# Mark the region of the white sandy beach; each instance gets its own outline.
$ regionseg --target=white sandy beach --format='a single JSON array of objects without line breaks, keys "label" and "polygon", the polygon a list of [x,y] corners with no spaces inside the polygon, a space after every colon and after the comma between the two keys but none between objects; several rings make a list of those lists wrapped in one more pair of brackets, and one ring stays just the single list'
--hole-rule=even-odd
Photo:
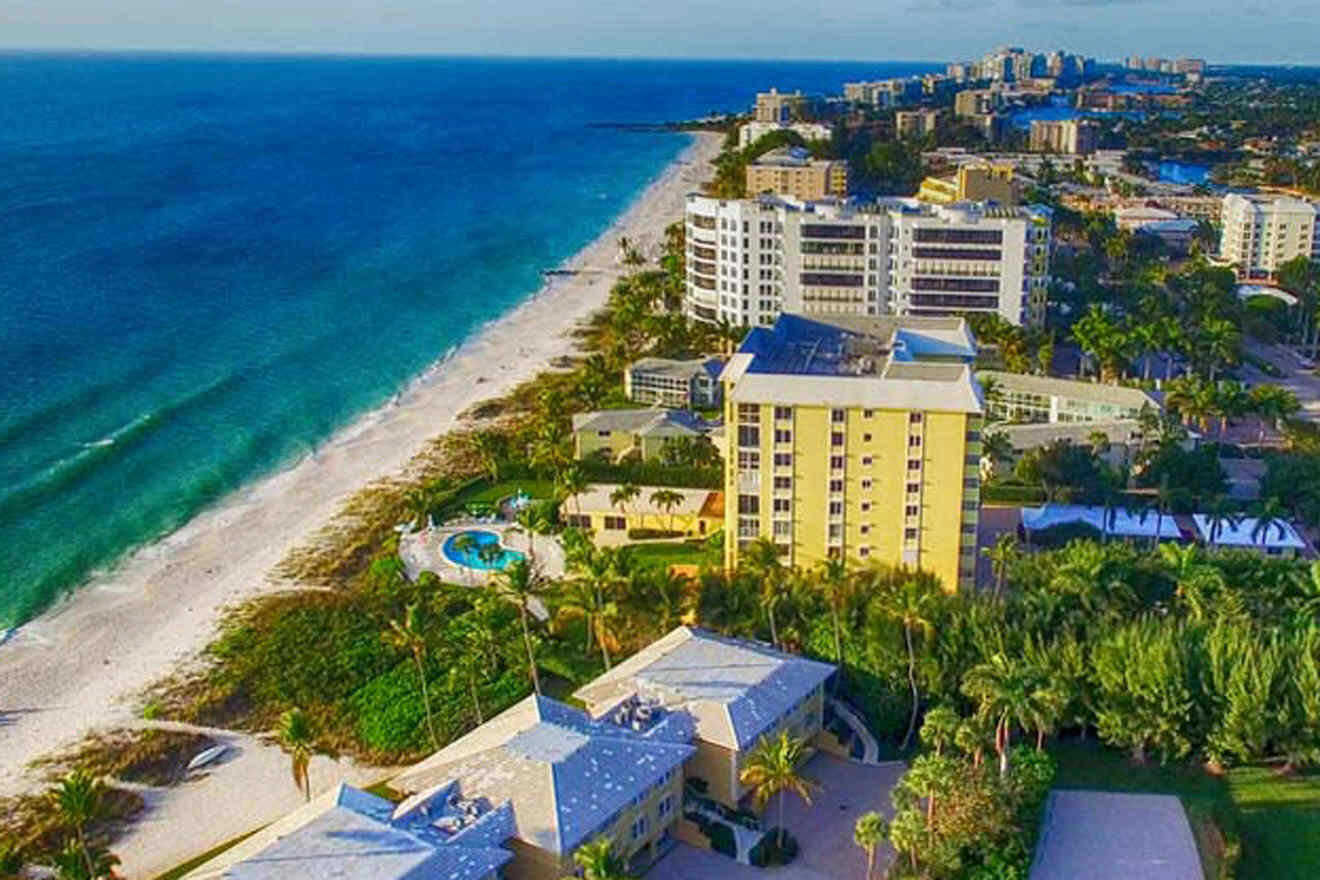
[{"label": "white sandy beach", "polygon": [[[426,440],[455,427],[457,414],[478,401],[504,393],[574,348],[567,331],[603,304],[620,271],[616,259],[618,237],[626,236],[654,256],[666,225],[682,217],[684,196],[706,178],[722,139],[717,135],[701,135],[606,233],[565,264],[569,268],[599,270],[563,277],[487,328],[403,392],[395,402],[365,416],[330,439],[311,456],[239,492],[168,537],[140,551],[0,644],[0,796],[30,789],[37,781],[25,768],[31,760],[73,742],[91,730],[132,723],[139,693],[195,657],[213,637],[225,609],[272,588],[267,572],[331,518],[347,496],[373,479],[399,471]],[[188,783],[155,799],[144,826],[116,847],[128,877],[149,877],[198,852],[273,819],[301,802],[281,760],[273,760],[268,748],[250,748],[202,784]],[[316,767],[314,785],[325,789],[340,775],[363,779],[365,769],[327,763]]]}]

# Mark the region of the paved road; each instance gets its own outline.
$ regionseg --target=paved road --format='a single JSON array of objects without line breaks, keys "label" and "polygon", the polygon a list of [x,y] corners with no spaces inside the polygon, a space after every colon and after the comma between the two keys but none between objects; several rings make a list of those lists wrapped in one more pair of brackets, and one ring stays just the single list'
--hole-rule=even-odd
[{"label": "paved road", "polygon": [[1314,421],[1320,421],[1320,377],[1313,372],[1304,372],[1299,362],[1299,357],[1289,350],[1279,346],[1267,345],[1254,340],[1245,341],[1246,350],[1254,356],[1266,361],[1283,370],[1286,374],[1282,379],[1269,376],[1249,365],[1243,365],[1239,372],[1248,385],[1275,384],[1292,391],[1297,397],[1303,408],[1299,416]]},{"label": "paved road", "polygon": [[1174,795],[1132,794],[1090,791],[1057,790],[1051,794],[1030,880],[1201,880],[1204,876],[1192,831],[1180,800]]}]

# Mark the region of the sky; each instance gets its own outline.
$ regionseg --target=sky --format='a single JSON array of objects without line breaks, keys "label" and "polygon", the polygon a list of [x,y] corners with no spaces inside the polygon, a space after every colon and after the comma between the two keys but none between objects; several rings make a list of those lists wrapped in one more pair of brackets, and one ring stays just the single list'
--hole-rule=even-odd
[{"label": "sky", "polygon": [[1039,50],[1058,48],[1112,60],[1129,54],[1203,57],[1213,62],[1320,64],[1320,11],[1315,0],[969,0],[0,0],[0,46],[19,48],[158,49],[426,54],[623,56],[628,57],[904,60],[941,61],[974,57],[1001,43]]}]

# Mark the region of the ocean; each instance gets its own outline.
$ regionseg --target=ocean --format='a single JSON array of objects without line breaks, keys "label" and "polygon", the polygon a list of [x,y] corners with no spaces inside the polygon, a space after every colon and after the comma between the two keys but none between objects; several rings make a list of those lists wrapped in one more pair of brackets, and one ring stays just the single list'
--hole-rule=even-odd
[{"label": "ocean", "polygon": [[844,81],[936,70],[934,65],[647,61],[0,53],[0,530],[0,630],[26,620],[133,549],[169,533],[224,495],[308,454],[340,427],[381,404],[465,338],[539,289],[541,269],[558,265],[596,238],[688,143],[680,134],[611,127],[608,123],[654,123],[744,107],[766,86],[836,94]]}]

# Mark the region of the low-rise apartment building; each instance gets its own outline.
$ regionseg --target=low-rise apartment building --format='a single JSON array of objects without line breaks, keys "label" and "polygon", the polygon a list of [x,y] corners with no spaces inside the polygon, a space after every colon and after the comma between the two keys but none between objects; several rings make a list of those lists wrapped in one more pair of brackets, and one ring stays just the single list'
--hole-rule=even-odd
[{"label": "low-rise apartment building", "polygon": [[560,518],[566,525],[591,531],[598,543],[609,544],[622,543],[630,533],[639,531],[680,533],[684,536],[696,538],[709,536],[721,530],[724,524],[724,497],[721,491],[673,487],[637,486],[637,496],[623,503],[616,502],[621,484],[592,484],[583,492],[569,497],[560,504]]},{"label": "low-rise apartment building", "polygon": [[945,109],[919,109],[895,112],[895,132],[897,137],[915,139],[934,133],[943,126],[946,113]]},{"label": "low-rise apartment building", "polygon": [[726,563],[734,567],[748,544],[761,538],[774,542],[787,564],[808,569],[828,559],[912,566],[934,573],[949,591],[971,586],[974,575],[979,496],[980,428],[984,402],[971,368],[977,346],[965,320],[958,318],[842,318],[814,320],[796,315],[781,315],[772,328],[753,328],[721,376],[725,385]]},{"label": "low-rise apartment building", "polygon": [[952,176],[944,177],[928,177],[924,179],[917,195],[917,199],[924,202],[947,205],[963,202],[978,202],[993,203],[1000,206],[1016,206],[1021,200],[1021,183],[1011,163],[968,162],[960,165]]},{"label": "low-rise apartment building", "polygon": [[455,781],[466,797],[511,806],[513,830],[506,844],[515,856],[503,869],[505,880],[557,880],[578,870],[572,856],[582,844],[604,836],[634,871],[642,869],[663,853],[682,808],[683,765],[698,751],[691,744],[695,727],[688,714],[621,704],[598,718],[554,700],[532,695],[393,779],[391,785],[410,794]]},{"label": "low-rise apartment building", "polygon": [[739,129],[739,147],[744,149],[766,135],[781,131],[790,131],[807,141],[829,141],[833,134],[831,127],[820,123],[806,122],[763,122],[754,120],[743,124]]},{"label": "low-rise apartment building", "polygon": [[685,778],[704,780],[708,796],[734,809],[741,805],[749,793],[739,778],[748,754],[763,737],[772,739],[785,729],[791,736],[811,741],[823,730],[824,686],[835,670],[834,666],[781,652],[759,643],[723,637],[701,629],[681,626],[574,693],[594,716],[606,714],[622,702],[639,701],[686,713],[695,721],[695,754],[686,762]]},{"label": "low-rise apartment building", "polygon": [[977,379],[986,389],[987,421],[1004,421],[1016,423],[1049,423],[1113,422],[1119,420],[1137,420],[1146,408],[1163,411],[1162,394],[1138,388],[1001,371],[983,370],[977,372]]},{"label": "low-rise apartment building", "polygon": [[721,387],[717,379],[724,363],[715,357],[683,360],[649,357],[632,363],[624,372],[624,388],[626,396],[635,402],[687,409],[717,407],[720,401]]},{"label": "low-rise apartment building", "polygon": [[1096,151],[1098,143],[1099,128],[1093,121],[1082,119],[1068,120],[1034,120],[1031,124],[1029,138],[1029,149],[1033,151],[1064,155],[1088,155]]},{"label": "low-rise apartment building", "polygon": [[846,197],[848,192],[848,170],[846,161],[836,160],[812,159],[808,151],[799,147],[784,147],[767,152],[746,166],[746,191],[752,195],[772,193],[805,200],[814,200],[829,197]]},{"label": "low-rise apartment building", "polygon": [[1320,205],[1300,198],[1269,194],[1247,195],[1232,193],[1224,197],[1221,215],[1222,227],[1219,256],[1222,260],[1235,266],[1240,278],[1261,279],[1274,277],[1281,266],[1300,256],[1320,261]]},{"label": "low-rise apartment building", "polygon": [[582,459],[592,456],[603,456],[614,462],[633,456],[646,460],[659,457],[667,441],[686,438],[695,440],[706,437],[717,427],[684,410],[653,408],[605,410],[574,414],[572,421],[575,459]]},{"label": "low-rise apartment building", "polygon": [[686,212],[687,269],[685,311],[693,319],[749,326],[769,326],[781,312],[811,315],[941,315],[979,312],[995,314],[1016,325],[1040,322],[1044,315],[1049,279],[1052,214],[1045,206],[1003,207],[973,203],[931,205],[910,199],[883,199],[872,203],[806,202],[773,198],[726,200],[690,194]]}]

